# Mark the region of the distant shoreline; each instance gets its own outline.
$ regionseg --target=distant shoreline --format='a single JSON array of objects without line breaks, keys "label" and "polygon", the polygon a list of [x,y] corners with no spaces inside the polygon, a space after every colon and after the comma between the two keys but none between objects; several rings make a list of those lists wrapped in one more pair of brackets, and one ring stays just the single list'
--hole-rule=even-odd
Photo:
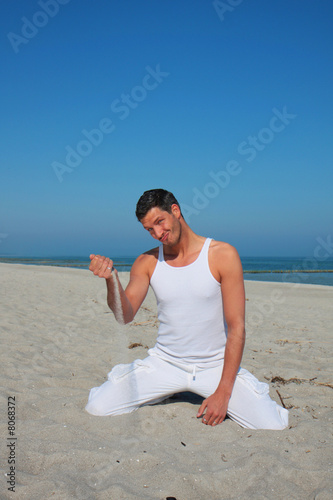
[{"label": "distant shoreline", "polygon": [[244,274],[247,273],[254,273],[252,274],[259,273],[308,273],[333,273],[333,269],[320,270],[316,269],[317,270],[305,269],[300,269],[296,270],[292,269],[294,270],[243,270]]},{"label": "distant shoreline", "polygon": [[[289,283],[295,283],[330,286],[333,286],[333,260],[330,259],[322,262],[314,262],[318,267],[313,269],[308,268],[304,269],[301,267],[312,262],[308,259],[302,258],[279,258],[259,257],[257,258],[242,258],[244,280]],[[90,261],[84,257],[60,258],[0,257],[0,263],[4,264],[45,267],[88,270]],[[135,259],[134,257],[119,257],[114,259],[114,266],[120,272],[129,272]],[[326,269],[319,269],[321,264]]]},{"label": "distant shoreline", "polygon": [[[88,268],[89,263],[86,261],[81,264],[75,259],[71,260],[62,261],[57,259],[21,258],[12,258],[0,257],[0,263],[11,264],[20,264],[27,265],[48,266],[63,267],[82,268]],[[257,270],[245,269],[243,271],[244,274],[263,274],[272,273],[276,274],[295,273],[333,273],[333,269],[261,269]],[[130,267],[132,264],[118,262],[115,260],[117,267]],[[75,262],[75,265],[72,264]]]}]

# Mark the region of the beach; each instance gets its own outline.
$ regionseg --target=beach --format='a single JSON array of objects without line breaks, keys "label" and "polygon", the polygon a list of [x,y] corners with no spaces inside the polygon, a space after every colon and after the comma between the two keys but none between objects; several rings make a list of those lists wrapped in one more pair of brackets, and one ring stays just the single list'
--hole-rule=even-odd
[{"label": "beach", "polygon": [[[282,431],[244,430],[229,418],[215,428],[203,425],[195,416],[203,399],[190,393],[176,395],[160,404],[144,407],[133,413],[114,417],[94,417],[85,411],[89,390],[102,384],[113,366],[145,357],[148,349],[154,346],[158,327],[156,301],[151,289],[133,323],[123,326],[118,324],[106,303],[106,282],[81,269],[0,263],[1,353],[1,499],[65,499],[130,500],[141,499],[164,500],[169,497],[179,500],[224,499],[305,499],[328,500],[333,497],[332,454],[332,351],[333,287],[292,283],[246,281],[247,337],[242,366],[269,385],[271,398],[289,409],[289,427]],[[129,272],[119,273],[123,286],[128,282]],[[10,408],[12,427],[10,436],[7,415]],[[9,475],[12,471],[14,492],[7,489],[11,486]]]}]

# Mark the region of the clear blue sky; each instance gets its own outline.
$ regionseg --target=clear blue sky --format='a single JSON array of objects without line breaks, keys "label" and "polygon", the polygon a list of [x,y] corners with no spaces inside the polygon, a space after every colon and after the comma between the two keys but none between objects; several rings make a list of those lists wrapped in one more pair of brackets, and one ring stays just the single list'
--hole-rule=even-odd
[{"label": "clear blue sky", "polygon": [[135,220],[135,203],[144,190],[159,187],[171,190],[185,207],[188,222],[197,233],[234,244],[242,256],[312,256],[317,240],[333,233],[332,102],[332,33],[333,3],[325,0],[224,0],[229,9],[215,8],[212,1],[101,0],[97,2],[80,0],[2,1],[0,21],[2,73],[1,82],[1,187],[0,254],[33,256],[88,255],[92,252],[111,256],[136,255],[156,244]]}]

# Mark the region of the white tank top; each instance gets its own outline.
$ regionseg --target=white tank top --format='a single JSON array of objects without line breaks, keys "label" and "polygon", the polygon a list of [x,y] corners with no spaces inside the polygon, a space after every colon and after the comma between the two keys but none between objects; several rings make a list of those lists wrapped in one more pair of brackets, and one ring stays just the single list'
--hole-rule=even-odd
[{"label": "white tank top", "polygon": [[191,264],[181,267],[172,267],[164,261],[163,245],[160,246],[158,261],[150,282],[157,299],[158,317],[160,324],[155,348],[149,350],[149,354],[159,356],[166,360],[177,364],[188,363],[200,368],[217,366],[223,360],[226,341],[226,327],[224,319],[221,285],[213,276],[210,270],[208,260],[208,251],[211,239],[207,237],[197,259]]}]

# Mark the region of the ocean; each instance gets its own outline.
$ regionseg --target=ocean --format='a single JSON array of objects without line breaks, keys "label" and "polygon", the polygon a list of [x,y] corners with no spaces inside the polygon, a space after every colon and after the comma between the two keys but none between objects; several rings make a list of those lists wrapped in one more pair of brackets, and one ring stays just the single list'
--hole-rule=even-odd
[{"label": "ocean", "polygon": [[[241,257],[245,280],[298,283],[326,285],[333,286],[333,258],[320,260],[313,257]],[[0,262],[33,265],[38,265],[55,266],[88,269],[90,261],[88,257],[66,256],[64,257],[0,257]],[[114,266],[120,271],[129,271],[136,257],[116,257],[114,260]]]}]

